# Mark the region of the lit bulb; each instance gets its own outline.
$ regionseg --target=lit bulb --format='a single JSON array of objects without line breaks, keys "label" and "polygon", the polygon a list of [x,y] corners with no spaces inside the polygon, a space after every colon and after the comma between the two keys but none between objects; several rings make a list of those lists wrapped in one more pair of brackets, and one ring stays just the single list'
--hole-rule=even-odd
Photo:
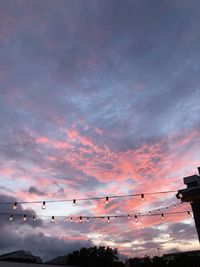
[{"label": "lit bulb", "polygon": [[51,221],[51,223],[55,223],[55,218],[56,217],[52,216]]},{"label": "lit bulb", "polygon": [[79,221],[79,223],[82,223],[82,216],[80,216]]},{"label": "lit bulb", "polygon": [[27,219],[26,213],[25,215],[24,213],[23,220],[24,221],[28,220]]},{"label": "lit bulb", "polygon": [[163,221],[165,218],[163,212],[161,216]]},{"label": "lit bulb", "polygon": [[107,222],[110,223],[110,217],[108,215],[107,219]]},{"label": "lit bulb", "polygon": [[183,196],[183,195],[180,191],[177,196],[180,200]]},{"label": "lit bulb", "polygon": [[141,198],[143,202],[144,200],[144,194],[141,194]]},{"label": "lit bulb", "polygon": [[43,209],[45,209],[46,208],[45,201],[43,201],[42,208]]},{"label": "lit bulb", "polygon": [[17,208],[17,202],[15,202],[13,206],[13,210],[16,210]]},{"label": "lit bulb", "polygon": [[118,218],[119,217],[115,216],[115,220],[118,220]]},{"label": "lit bulb", "polygon": [[102,223],[104,221],[104,217],[101,217]]},{"label": "lit bulb", "polygon": [[106,205],[107,205],[109,201],[108,195],[106,198],[106,203],[105,201]]},{"label": "lit bulb", "polygon": [[128,213],[128,219],[130,219],[130,215]]},{"label": "lit bulb", "polygon": [[192,216],[190,212],[191,211],[186,212],[188,213],[188,218],[192,218]]},{"label": "lit bulb", "polygon": [[71,222],[73,222],[73,218],[71,216],[70,221]]},{"label": "lit bulb", "polygon": [[135,222],[138,222],[138,218],[136,214],[135,217]]},{"label": "lit bulb", "polygon": [[11,213],[9,220],[12,221],[13,221],[13,215]]},{"label": "lit bulb", "polygon": [[73,206],[76,206],[76,199],[73,199]]},{"label": "lit bulb", "polygon": [[89,217],[87,217],[87,222],[89,222]]},{"label": "lit bulb", "polygon": [[33,217],[33,221],[36,221],[36,217],[34,215]]}]

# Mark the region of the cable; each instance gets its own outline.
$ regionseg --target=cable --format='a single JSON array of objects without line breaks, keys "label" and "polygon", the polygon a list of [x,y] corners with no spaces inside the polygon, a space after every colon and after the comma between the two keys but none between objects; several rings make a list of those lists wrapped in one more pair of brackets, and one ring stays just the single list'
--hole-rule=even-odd
[{"label": "cable", "polygon": [[117,195],[105,196],[95,197],[85,198],[67,199],[53,200],[49,200],[27,201],[15,201],[14,203],[12,202],[0,202],[0,205],[13,205],[13,209],[15,209],[17,208],[17,204],[42,204],[42,207],[44,210],[46,202],[47,203],[57,203],[68,202],[72,202],[74,205],[77,201],[81,201],[98,200],[105,199],[105,200],[107,204],[109,199],[124,198],[141,196],[142,200],[144,200],[144,196],[149,195],[165,194],[174,193],[178,191],[172,190],[171,190],[169,191],[152,192],[144,193],[131,194],[121,195]]},{"label": "cable", "polygon": [[[161,215],[161,210],[163,215],[164,212],[162,211],[166,209],[168,210],[169,208],[176,207],[183,204],[182,202],[180,203],[175,204],[168,206],[162,207],[155,209],[154,209],[147,211],[141,211],[132,213],[132,212],[126,215],[123,214],[119,215],[100,215],[96,216],[80,215],[71,216],[73,215],[68,216],[64,215],[58,215],[55,217],[63,217],[72,219],[73,218],[80,217],[89,219],[90,218],[104,218],[108,217],[112,218],[125,217],[129,218],[135,216],[135,215],[140,216],[146,216]],[[28,217],[36,217],[36,215],[27,214],[29,215],[27,215],[23,213],[14,213],[4,212],[0,212],[0,215],[9,215],[11,214],[12,218],[15,216],[23,216],[27,218]],[[48,218],[52,216],[48,215],[38,214],[37,217],[46,217]],[[169,212],[164,214],[168,214],[183,213],[181,212],[176,212],[172,213]]]}]

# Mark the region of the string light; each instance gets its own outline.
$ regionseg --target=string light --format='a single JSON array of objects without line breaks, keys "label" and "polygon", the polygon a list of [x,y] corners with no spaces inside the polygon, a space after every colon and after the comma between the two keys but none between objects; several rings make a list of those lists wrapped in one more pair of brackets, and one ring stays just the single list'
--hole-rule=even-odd
[{"label": "string light", "polygon": [[104,217],[101,217],[102,223],[104,221]]},{"label": "string light", "polygon": [[17,202],[15,202],[13,206],[13,210],[16,210],[17,208]]},{"label": "string light", "polygon": [[42,206],[42,209],[45,209],[46,208],[46,204],[44,200]]},{"label": "string light", "polygon": [[[105,199],[105,197],[101,196],[99,197],[82,198],[76,199],[63,199],[40,201],[19,201],[14,203],[13,208],[14,209],[18,208],[17,207],[17,204],[40,204],[41,202],[42,206],[44,206],[43,204],[48,202],[49,203],[55,203],[70,202],[72,201],[74,206],[76,204],[76,200],[81,201],[98,200]],[[176,190],[169,190],[171,191],[166,191],[150,192],[139,194],[141,193],[134,194],[118,195],[106,196],[106,204],[108,204],[109,199],[124,198],[132,197],[141,196],[142,200],[144,200],[144,196],[147,195],[165,194],[174,193],[178,191]],[[13,204],[13,202],[0,202],[0,206],[1,205]],[[179,191],[179,196],[181,196],[180,193]]]},{"label": "string light", "polygon": [[[126,214],[116,215],[111,215],[107,216],[107,221],[110,222],[110,219],[113,218],[116,220],[119,218],[123,218],[128,217],[128,219],[132,217],[134,217],[136,222],[138,222],[138,216],[145,217],[153,216],[157,216],[159,215],[164,221],[165,217],[163,212],[162,214],[154,212],[151,213],[151,214],[147,213],[140,213],[133,215],[135,214],[131,214],[125,215]],[[81,216],[79,218],[79,222],[83,222],[84,217],[86,220],[84,221],[88,221],[91,219],[100,219],[103,221],[105,217],[103,216],[89,216],[85,217]],[[190,219],[191,217],[192,219],[192,212],[190,211],[178,211],[174,212],[171,212],[165,213],[165,215],[171,215],[182,214],[186,213]],[[34,222],[36,220],[36,216],[23,214],[15,214],[15,216],[22,216],[22,220],[25,221],[30,217],[31,218],[32,218]],[[73,217],[65,217],[65,216],[60,215],[56,217],[63,218],[65,219],[63,220],[67,220],[67,218],[72,222],[74,222],[74,221]],[[55,216],[51,216],[51,222],[54,223],[55,221]],[[9,218],[9,220],[13,220],[14,217],[12,213]],[[4,213],[0,212],[0,215],[7,215],[10,213]],[[48,216],[43,215],[37,215],[39,216],[46,217],[50,217],[47,215]]]},{"label": "string light", "polygon": [[76,199],[73,199],[73,206],[76,206]]},{"label": "string light", "polygon": [[27,216],[28,215],[24,214],[23,219],[23,221],[26,221],[27,220]]}]

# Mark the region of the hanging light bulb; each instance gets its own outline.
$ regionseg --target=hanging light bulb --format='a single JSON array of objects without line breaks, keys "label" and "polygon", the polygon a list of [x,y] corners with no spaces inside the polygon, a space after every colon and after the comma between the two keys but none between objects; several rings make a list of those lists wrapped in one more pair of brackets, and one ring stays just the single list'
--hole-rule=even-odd
[{"label": "hanging light bulb", "polygon": [[52,216],[51,221],[51,223],[55,223],[55,216]]},{"label": "hanging light bulb", "polygon": [[161,216],[162,220],[166,219],[165,218],[163,212]]},{"label": "hanging light bulb", "polygon": [[23,220],[24,221],[28,220],[27,219],[26,213],[25,215],[24,213]]},{"label": "hanging light bulb", "polygon": [[183,195],[180,191],[177,195],[177,198],[180,199],[184,196]]},{"label": "hanging light bulb", "polygon": [[79,223],[82,223],[82,216],[80,216],[79,221]]},{"label": "hanging light bulb", "polygon": [[13,206],[13,210],[16,210],[17,208],[17,202],[15,202]]},{"label": "hanging light bulb", "polygon": [[141,197],[142,201],[144,201],[144,194],[142,192]]},{"label": "hanging light bulb", "polygon": [[151,211],[149,211],[149,214],[151,214]]},{"label": "hanging light bulb", "polygon": [[71,222],[73,222],[73,218],[71,216],[70,221]]},{"label": "hanging light bulb", "polygon": [[191,212],[190,211],[186,212],[188,213],[188,218],[192,218]]},{"label": "hanging light bulb", "polygon": [[46,208],[46,204],[44,200],[42,204],[42,209],[45,209]]},{"label": "hanging light bulb", "polygon": [[102,223],[104,221],[104,217],[101,217]]},{"label": "hanging light bulb", "polygon": [[107,222],[110,223],[110,217],[108,215],[107,219]]},{"label": "hanging light bulb", "polygon": [[130,219],[130,215],[128,213],[128,219]]},{"label": "hanging light bulb", "polygon": [[36,221],[36,217],[34,216],[32,217],[33,221]]},{"label": "hanging light bulb", "polygon": [[11,214],[9,218],[9,221],[13,221],[13,214]]},{"label": "hanging light bulb", "polygon": [[106,198],[105,204],[108,205],[109,199],[107,195]]},{"label": "hanging light bulb", "polygon": [[137,223],[138,222],[138,218],[136,214],[135,216],[135,222]]},{"label": "hanging light bulb", "polygon": [[73,206],[76,206],[76,199],[73,199]]},{"label": "hanging light bulb", "polygon": [[88,216],[86,220],[87,220],[88,223],[89,221],[89,217]]},{"label": "hanging light bulb", "polygon": [[160,208],[159,210],[158,208],[158,212],[161,212]]},{"label": "hanging light bulb", "polygon": [[117,221],[118,220],[118,216],[115,216],[115,220]]}]

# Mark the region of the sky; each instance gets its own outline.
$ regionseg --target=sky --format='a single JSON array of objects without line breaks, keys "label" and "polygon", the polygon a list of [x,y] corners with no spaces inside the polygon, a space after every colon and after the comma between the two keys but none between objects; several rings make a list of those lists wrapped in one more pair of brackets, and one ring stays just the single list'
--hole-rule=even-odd
[{"label": "sky", "polygon": [[[200,55],[200,1],[196,0],[153,1],[143,0],[14,0],[0,0],[0,202],[57,200],[142,193],[183,189],[183,177],[197,173],[197,168],[200,164],[200,91],[199,87]],[[85,246],[102,245],[119,248],[119,254],[127,257],[131,256],[157,255],[159,247],[161,254],[177,250],[187,251],[200,248],[193,220],[188,218],[186,214],[167,215],[164,221],[158,216],[139,218],[139,222],[124,218],[109,223],[94,219],[87,223],[67,222],[60,217],[56,217],[56,223],[52,224],[47,216],[75,216],[86,215],[90,216],[113,215],[146,212],[179,203],[174,193],[146,196],[144,201],[139,197],[110,200],[107,206],[104,200],[94,201],[79,201],[75,207],[70,203],[48,203],[43,211],[40,204],[28,204],[18,205],[16,212],[38,216],[38,221],[22,222],[21,218],[16,218],[8,224],[8,215],[0,215],[0,253],[21,249],[29,250],[47,260]],[[170,208],[171,212],[190,210],[189,203]],[[0,205],[1,212],[13,213],[12,205]]]}]

